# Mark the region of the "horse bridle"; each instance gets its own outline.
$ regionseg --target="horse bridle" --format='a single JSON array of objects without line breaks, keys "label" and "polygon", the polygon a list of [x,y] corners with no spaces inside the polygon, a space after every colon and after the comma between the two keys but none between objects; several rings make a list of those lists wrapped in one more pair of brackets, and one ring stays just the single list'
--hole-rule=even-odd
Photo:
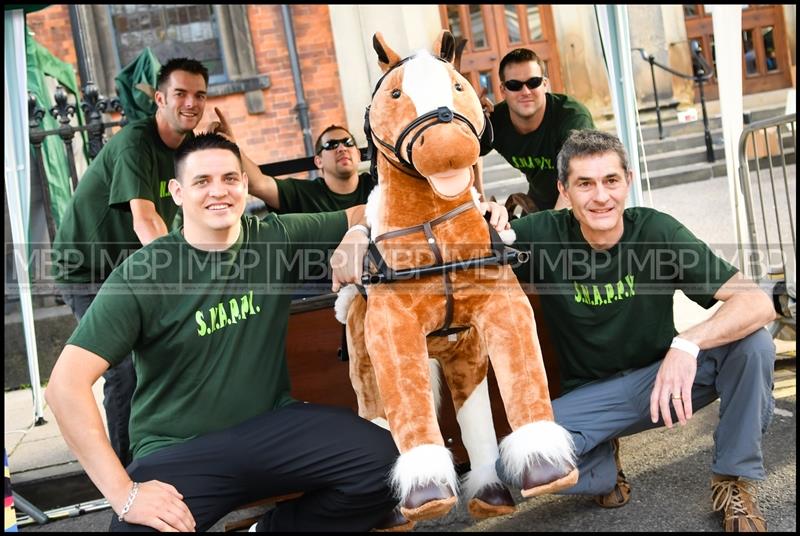
[{"label": "horse bridle", "polygon": [[[480,143],[489,122],[488,116],[484,116],[484,124],[480,134],[467,117],[444,106],[428,112],[416,118],[403,129],[394,145],[381,139],[378,135],[372,132],[369,121],[370,105],[366,107],[364,128],[372,160],[371,165],[371,174],[376,180],[376,164],[377,156],[373,139],[385,148],[393,153],[401,165],[414,176],[418,178],[423,178],[421,174],[417,171],[413,163],[413,145],[426,129],[438,124],[449,123],[455,120],[465,123]],[[414,57],[410,56],[403,59],[391,67],[378,81],[372,94],[371,101],[375,96],[384,80],[392,71]],[[434,119],[416,132],[406,147],[407,159],[402,154],[402,143],[416,127]],[[444,63],[450,63],[442,58],[433,56]]]},{"label": "horse bridle", "polygon": [[[445,263],[432,231],[434,227],[474,207],[474,202],[469,201],[430,221],[414,226],[385,233],[370,241],[367,254],[364,259],[364,268],[362,276],[362,285],[385,283],[428,275],[439,274],[443,276],[446,302],[445,318],[442,327],[428,335],[442,336],[463,331],[469,327],[451,327],[453,312],[452,284],[449,278],[449,273],[459,270],[489,266],[506,265],[516,266],[528,261],[528,254],[509,247],[503,243],[495,229],[487,222],[490,236],[492,255],[483,258]],[[488,115],[484,114],[484,126],[479,134],[468,118],[443,106],[419,116],[403,129],[394,145],[383,140],[371,131],[369,120],[370,106],[366,107],[364,128],[371,162],[370,170],[373,180],[377,180],[377,153],[374,140],[393,153],[406,172],[417,178],[425,179],[414,167],[412,148],[417,139],[424,131],[433,126],[458,120],[466,124],[480,144],[485,132],[491,133],[491,125]],[[422,231],[436,260],[432,265],[396,271],[389,267],[377,247],[379,241]],[[389,73],[413,57],[406,57],[390,68],[379,80],[372,94],[372,100]],[[402,144],[412,131],[420,125],[424,125],[412,137],[406,148],[407,161],[402,154]],[[388,164],[397,167],[396,163],[387,157]],[[370,265],[375,266],[377,272],[370,272]],[[436,57],[440,61],[448,63],[444,58]]]}]

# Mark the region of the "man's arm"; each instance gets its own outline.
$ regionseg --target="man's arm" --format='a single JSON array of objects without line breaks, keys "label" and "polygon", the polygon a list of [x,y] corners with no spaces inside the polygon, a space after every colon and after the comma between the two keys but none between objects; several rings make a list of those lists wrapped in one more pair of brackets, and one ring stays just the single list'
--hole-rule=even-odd
[{"label": "man's arm", "polygon": [[695,343],[702,349],[714,348],[743,338],[761,328],[776,318],[776,313],[768,295],[752,281],[743,277],[740,272],[729,279],[715,294],[714,299],[725,302],[709,319],[683,332],[680,337]]},{"label": "man's arm", "polygon": [[[108,500],[115,512],[119,514],[128,500],[133,484],[131,479],[115,454],[107,437],[99,411],[92,392],[92,386],[108,367],[109,363],[96,354],[74,345],[66,345],[53,369],[45,394],[46,400],[54,414],[64,439],[92,481]],[[146,525],[161,531],[168,530],[191,531],[195,528],[194,520],[180,493],[171,485],[153,480],[141,484],[124,520],[129,523]]]},{"label": "man's arm", "polygon": [[361,204],[351,207],[345,210],[347,218],[348,229],[339,245],[332,255],[330,261],[332,272],[332,291],[336,292],[342,287],[351,283],[360,283],[362,273],[363,261],[370,239],[368,232],[366,217],[366,205]]},{"label": "man's arm", "polygon": [[240,152],[244,171],[248,177],[248,187],[249,193],[261,199],[272,208],[277,210],[280,209],[280,198],[276,179],[269,175],[262,173],[257,165],[248,157],[242,152],[240,147]]},{"label": "man's arm", "polygon": [[[744,338],[774,320],[776,316],[771,300],[756,284],[737,273],[718,289],[713,298],[725,302],[711,317],[681,333],[677,336],[696,345],[702,350],[718,347]],[[680,423],[685,424],[692,414],[691,391],[697,368],[696,358],[688,352],[670,347],[659,370],[651,396],[651,421],[656,423],[660,412],[667,427],[671,427],[672,423],[669,405],[674,394],[682,399],[673,404]]]},{"label": "man's arm", "polygon": [[[262,173],[258,166],[248,157],[244,153],[240,147],[240,152],[243,168],[248,177],[248,187],[249,193],[261,199],[268,205],[274,209],[281,209],[280,205],[278,189],[276,181],[274,177]],[[225,136],[235,143],[235,137],[231,128],[221,111],[215,106],[215,112],[219,118],[219,121],[214,121],[208,125],[208,132],[215,132]]]},{"label": "man's arm", "polygon": [[133,228],[143,247],[156,239],[167,234],[168,230],[164,221],[158,213],[153,202],[145,199],[131,199],[129,203],[133,219]]}]

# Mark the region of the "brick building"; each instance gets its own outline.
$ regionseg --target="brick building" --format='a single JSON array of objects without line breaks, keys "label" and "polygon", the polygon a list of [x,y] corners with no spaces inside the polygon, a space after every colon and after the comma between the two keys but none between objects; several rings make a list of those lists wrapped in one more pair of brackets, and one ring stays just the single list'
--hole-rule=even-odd
[{"label": "brick building", "polygon": [[[303,137],[295,108],[297,100],[289,51],[284,30],[280,5],[249,5],[245,7],[251,38],[254,73],[268,74],[268,87],[249,92],[262,94],[254,99],[234,83],[210,84],[210,94],[201,128],[215,118],[214,106],[226,112],[240,144],[255,161],[261,163],[301,157],[305,154]],[[299,5],[290,7],[306,101],[308,106],[312,137],[330,124],[345,122],[342,94],[327,5]],[[83,74],[78,63],[73,28],[75,18],[68,5],[52,5],[27,16],[27,23],[38,41],[59,58],[73,65],[79,76]],[[98,57],[94,64],[94,79],[105,96],[113,92],[113,77],[119,70],[108,58]],[[87,41],[103,42],[98,36],[103,25],[99,24],[94,28],[86,28]],[[248,81],[247,74],[235,78]]]},{"label": "brick building", "polygon": [[[305,136],[312,139],[332,122],[348,126],[363,147],[365,143],[362,127],[364,110],[379,74],[371,44],[372,34],[380,30],[401,56],[429,46],[442,27],[469,39],[461,67],[475,87],[486,86],[493,97],[498,89],[497,63],[506,52],[521,45],[532,48],[545,59],[553,90],[575,96],[598,117],[611,115],[611,102],[593,6],[517,5],[513,4],[427,5],[52,5],[26,17],[38,41],[82,75],[88,73],[106,96],[114,91],[113,78],[120,69],[145,46],[155,46],[159,58],[186,55],[202,59],[212,72],[206,115],[200,127],[214,119],[215,105],[227,112],[240,144],[256,162],[263,163],[301,157],[307,152],[300,120],[303,107],[296,86],[301,82],[310,126]],[[752,53],[753,59],[743,56],[743,89],[745,94],[792,86],[794,80],[796,7],[792,5],[746,5],[742,11],[743,54]],[[692,73],[689,43],[696,40],[708,62],[713,64],[714,39],[710,15],[703,5],[632,6],[628,6],[631,44],[654,54],[656,60],[682,73]],[[698,99],[692,82],[656,70],[657,90],[662,106],[689,106]],[[641,108],[652,106],[655,92],[648,63],[636,55],[632,59],[636,98]],[[706,97],[716,97],[716,79],[706,86]],[[292,48],[296,51],[298,62],[293,69]]]}]

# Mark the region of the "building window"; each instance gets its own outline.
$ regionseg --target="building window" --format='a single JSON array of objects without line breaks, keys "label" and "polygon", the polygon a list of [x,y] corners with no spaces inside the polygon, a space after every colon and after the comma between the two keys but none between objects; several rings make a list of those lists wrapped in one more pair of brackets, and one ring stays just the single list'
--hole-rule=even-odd
[{"label": "building window", "polygon": [[127,4],[109,6],[116,47],[120,65],[125,66],[135,59],[146,47],[150,47],[158,57],[189,57],[202,62],[209,71],[209,82],[213,84],[228,80],[217,21],[214,11],[210,5],[144,5]]}]

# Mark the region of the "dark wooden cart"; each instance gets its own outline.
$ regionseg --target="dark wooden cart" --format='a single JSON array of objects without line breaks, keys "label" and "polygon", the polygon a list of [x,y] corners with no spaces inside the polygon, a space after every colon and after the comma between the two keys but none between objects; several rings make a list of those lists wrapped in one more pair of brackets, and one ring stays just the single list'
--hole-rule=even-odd
[{"label": "dark wooden cart", "polygon": [[[336,294],[328,294],[307,298],[293,300],[287,335],[287,357],[293,396],[299,400],[348,407],[357,412],[356,398],[349,377],[348,363],[343,358],[343,325],[335,319],[333,306]],[[443,381],[443,387],[440,426],[447,446],[451,448],[457,463],[467,462],[467,455],[462,443],[449,392]],[[528,295],[538,321],[537,328],[544,357],[551,397],[557,396],[559,387],[557,362],[553,351],[553,347],[540,313],[541,309],[538,297],[534,294]],[[496,431],[499,439],[510,433],[498,388],[490,368],[489,389]]]}]

